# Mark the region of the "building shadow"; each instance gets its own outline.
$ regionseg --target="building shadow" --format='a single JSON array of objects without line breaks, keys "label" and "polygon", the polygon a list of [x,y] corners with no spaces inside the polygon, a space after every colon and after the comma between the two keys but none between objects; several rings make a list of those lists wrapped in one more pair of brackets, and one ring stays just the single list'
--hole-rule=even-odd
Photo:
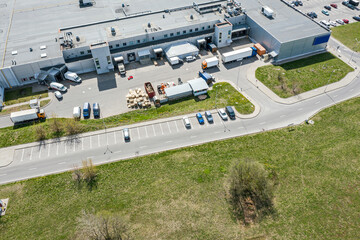
[{"label": "building shadow", "polygon": [[117,88],[116,78],[115,74],[117,73],[115,72],[111,72],[109,73],[96,76],[97,80],[97,83],[99,91],[104,91],[112,89]]}]

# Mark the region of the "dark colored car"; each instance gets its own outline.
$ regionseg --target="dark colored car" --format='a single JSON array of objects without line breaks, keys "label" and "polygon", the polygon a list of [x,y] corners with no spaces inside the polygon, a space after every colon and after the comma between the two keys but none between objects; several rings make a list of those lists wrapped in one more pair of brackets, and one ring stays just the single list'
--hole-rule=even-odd
[{"label": "dark colored car", "polygon": [[360,21],[360,17],[356,16],[354,16],[353,19],[357,21]]},{"label": "dark colored car", "polygon": [[213,118],[211,113],[209,112],[211,111],[206,111],[205,114],[205,116],[207,120],[209,123],[213,123]]},{"label": "dark colored car", "polygon": [[313,17],[316,18],[319,16],[314,12],[312,12]]},{"label": "dark colored car", "polygon": [[157,85],[157,90],[160,95],[162,94],[161,85]]},{"label": "dark colored car", "polygon": [[337,4],[330,4],[331,7],[336,8],[337,8]]},{"label": "dark colored car", "polygon": [[235,113],[232,107],[231,106],[227,106],[226,105],[225,110],[228,115],[230,119],[234,120],[236,116],[235,117]]},{"label": "dark colored car", "polygon": [[94,118],[100,118],[100,108],[99,104],[95,102],[93,105],[93,114]]},{"label": "dark colored car", "polygon": [[348,5],[348,1],[343,1],[342,4],[346,6]]},{"label": "dark colored car", "polygon": [[197,121],[198,119],[199,124],[204,124],[204,120],[201,114],[202,113],[197,113],[196,115]]},{"label": "dark colored car", "polygon": [[91,109],[90,104],[91,103],[86,102],[85,104],[84,102],[83,113],[83,117],[85,118],[89,118],[90,116]]},{"label": "dark colored car", "polygon": [[354,10],[355,8],[355,6],[351,4],[346,5],[351,9]]},{"label": "dark colored car", "polygon": [[325,9],[330,10],[331,10],[331,6],[325,5],[327,6],[324,6]]},{"label": "dark colored car", "polygon": [[303,6],[303,2],[299,0],[300,1],[297,1],[299,5],[299,6]]}]

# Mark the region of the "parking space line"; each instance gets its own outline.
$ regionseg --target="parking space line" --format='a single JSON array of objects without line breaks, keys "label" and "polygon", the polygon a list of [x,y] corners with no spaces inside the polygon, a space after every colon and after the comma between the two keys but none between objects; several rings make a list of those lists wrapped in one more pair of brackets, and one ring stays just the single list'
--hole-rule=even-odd
[{"label": "parking space line", "polygon": [[138,138],[141,139],[139,129],[139,127],[137,127]]},{"label": "parking space line", "polygon": [[178,122],[174,121],[176,128],[177,132],[179,132],[178,125],[177,127],[177,123]]},{"label": "parking space line", "polygon": [[82,143],[82,150],[84,150],[84,138],[81,139]]},{"label": "parking space line", "polygon": [[263,125],[267,122],[263,122],[258,125]]},{"label": "parking space line", "polygon": [[93,136],[90,136],[90,149],[92,149],[92,140],[91,137]]},{"label": "parking space line", "polygon": [[39,160],[41,158],[42,146],[40,146],[39,155]]},{"label": "parking space line", "polygon": [[49,143],[48,146],[48,158],[50,155],[50,149],[52,144]]},{"label": "parking space line", "polygon": [[146,135],[146,138],[148,138],[147,126],[144,126],[145,131]]},{"label": "parking space line", "polygon": [[76,151],[76,147],[75,143],[76,143],[74,139],[73,149],[74,153]]},{"label": "parking space line", "polygon": [[154,134],[156,136],[155,128],[154,125],[152,125]]},{"label": "parking space line", "polygon": [[351,89],[349,91],[351,92],[355,89]]},{"label": "parking space line", "polygon": [[116,132],[114,130],[113,134],[114,132],[114,141],[116,145],[117,143]]},{"label": "parking space line", "polygon": [[280,118],[282,118],[286,116],[287,115],[281,115]]},{"label": "parking space line", "polygon": [[23,160],[25,149],[23,149],[22,152],[21,163]]},{"label": "parking space line", "polygon": [[56,155],[58,155],[59,147],[59,142],[56,142],[57,148]]},{"label": "parking space line", "polygon": [[148,146],[140,146],[139,148],[141,149],[142,148],[146,148]]},{"label": "parking space line", "polygon": [[299,108],[298,111],[300,111],[304,108]]},{"label": "parking space line", "polygon": [[33,147],[32,146],[30,154],[30,158],[28,159],[32,160]]},{"label": "parking space line", "polygon": [[333,97],[335,98],[339,95],[335,95]]},{"label": "parking space line", "polygon": [[100,134],[98,134],[98,147],[100,147]]},{"label": "parking space line", "polygon": [[2,176],[6,176],[8,174],[0,174],[0,178]]},{"label": "parking space line", "polygon": [[314,104],[319,104],[321,102],[319,101],[318,101]]},{"label": "parking space line", "polygon": [[64,143],[65,149],[64,153],[65,151],[65,155],[67,152],[67,145],[65,141]]},{"label": "parking space line", "polygon": [[66,164],[66,162],[62,162],[58,163],[59,165],[64,164]]},{"label": "parking space line", "polygon": [[190,136],[190,138],[196,138],[198,136]]},{"label": "parking space line", "polygon": [[168,121],[167,124],[167,125],[169,129],[169,130],[171,134],[172,132]]},{"label": "parking space line", "polygon": [[32,170],[36,170],[38,168],[30,168],[29,170],[31,171]]},{"label": "parking space line", "polygon": [[161,123],[159,123],[160,128],[162,133],[163,136],[164,134],[163,129],[161,125]]},{"label": "parking space line", "polygon": [[167,141],[166,143],[172,143],[174,141],[169,140],[171,141]]},{"label": "parking space line", "polygon": [[243,129],[245,127],[239,127],[236,129]]}]

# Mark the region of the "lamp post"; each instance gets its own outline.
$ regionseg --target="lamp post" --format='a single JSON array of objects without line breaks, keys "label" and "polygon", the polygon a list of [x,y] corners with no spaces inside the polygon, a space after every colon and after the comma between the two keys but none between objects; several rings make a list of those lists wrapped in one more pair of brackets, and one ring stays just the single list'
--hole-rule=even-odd
[{"label": "lamp post", "polygon": [[[353,51],[349,60],[349,64],[351,62],[353,55],[355,51]],[[360,40],[359,42],[357,38],[355,38],[357,44],[359,44]]]},{"label": "lamp post", "polygon": [[324,90],[324,93],[326,93],[326,90],[328,86],[331,79],[332,75],[337,69],[336,69],[332,71],[329,78],[328,82]]}]

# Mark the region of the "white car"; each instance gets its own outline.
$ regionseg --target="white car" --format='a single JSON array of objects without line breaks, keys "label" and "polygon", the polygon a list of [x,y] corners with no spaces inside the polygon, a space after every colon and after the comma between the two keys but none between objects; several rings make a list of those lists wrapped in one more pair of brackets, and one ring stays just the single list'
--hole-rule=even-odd
[{"label": "white car", "polygon": [[61,91],[55,91],[54,94],[57,99],[61,99],[63,97],[61,93],[59,92]]},{"label": "white car", "polygon": [[336,23],[337,22],[331,21],[328,23],[332,26],[336,27],[337,26]]},{"label": "white car", "polygon": [[224,109],[219,109],[218,112],[219,116],[223,119],[221,120],[225,120],[224,121],[228,120],[227,114],[226,113]]},{"label": "white car", "polygon": [[196,59],[196,57],[192,56],[188,56],[184,59],[188,62],[195,61]]},{"label": "white car", "polygon": [[325,20],[321,20],[320,23],[328,27],[330,26],[330,23]]},{"label": "white car", "polygon": [[50,84],[50,88],[53,89],[63,92],[66,92],[67,91],[67,87],[66,87],[62,84],[55,82],[51,82]]},{"label": "white car", "polygon": [[183,117],[183,121],[186,128],[191,128],[191,125],[188,117]]},{"label": "white car", "polygon": [[344,25],[344,21],[340,19],[336,19],[336,23],[341,24],[339,25]]}]

